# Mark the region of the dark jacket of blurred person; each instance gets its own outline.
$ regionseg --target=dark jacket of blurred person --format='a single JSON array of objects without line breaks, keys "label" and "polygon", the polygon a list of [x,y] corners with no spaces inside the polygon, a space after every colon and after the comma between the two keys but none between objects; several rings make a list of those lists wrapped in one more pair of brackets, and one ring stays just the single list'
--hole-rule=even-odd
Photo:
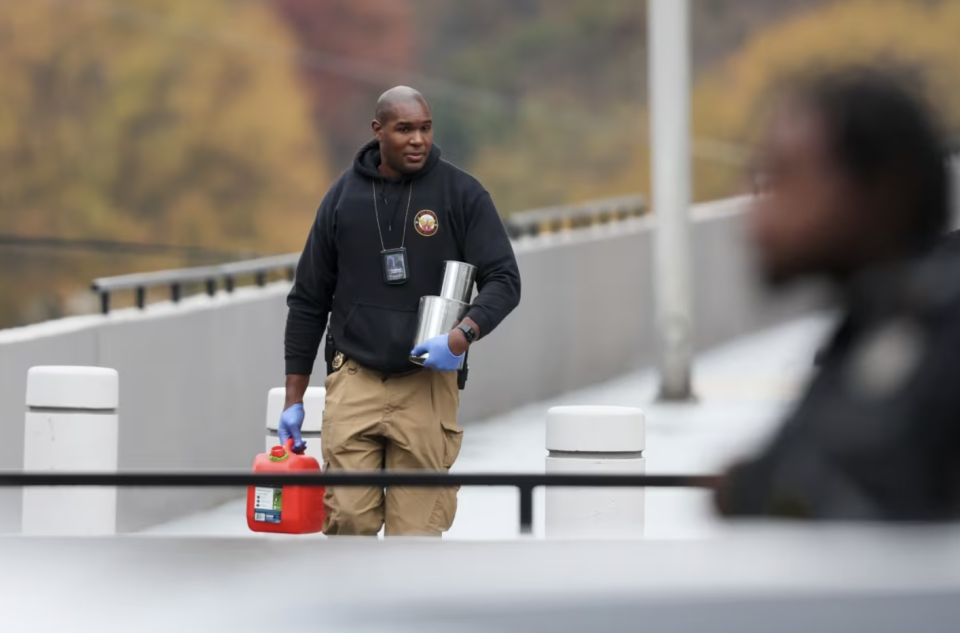
[{"label": "dark jacket of blurred person", "polygon": [[751,234],[766,278],[775,287],[803,278],[823,279],[836,291],[842,310],[838,328],[821,354],[819,369],[787,420],[758,455],[734,466],[718,485],[717,508],[726,516],[822,520],[927,521],[954,520],[960,513],[960,310],[960,249],[938,248],[950,217],[950,181],[938,120],[921,96],[895,75],[868,69],[849,69],[802,80],[790,86],[772,110],[758,155],[758,193],[751,216]]}]

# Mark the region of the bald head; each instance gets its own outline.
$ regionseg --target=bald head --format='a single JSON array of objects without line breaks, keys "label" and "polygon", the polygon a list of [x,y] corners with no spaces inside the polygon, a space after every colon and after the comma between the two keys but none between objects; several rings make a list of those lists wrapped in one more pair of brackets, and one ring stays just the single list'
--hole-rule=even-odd
[{"label": "bald head", "polygon": [[422,95],[414,89],[404,86],[399,86],[386,91],[378,100],[376,114],[372,127],[375,137],[379,144],[381,157],[380,172],[393,177],[413,174],[424,167],[430,154],[433,141],[433,125],[430,109]]},{"label": "bald head", "polygon": [[426,111],[429,117],[429,106],[420,92],[407,86],[398,86],[388,90],[381,95],[378,100],[375,115],[375,119],[383,124],[387,123],[397,116],[402,111],[414,107],[421,108]]}]

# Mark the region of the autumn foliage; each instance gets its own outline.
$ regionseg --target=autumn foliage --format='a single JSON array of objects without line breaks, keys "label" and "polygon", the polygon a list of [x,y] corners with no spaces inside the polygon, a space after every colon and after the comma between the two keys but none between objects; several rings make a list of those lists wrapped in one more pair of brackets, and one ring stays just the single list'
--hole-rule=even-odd
[{"label": "autumn foliage", "polygon": [[[696,139],[748,149],[766,96],[777,80],[796,71],[853,63],[869,63],[915,69],[925,81],[930,98],[938,105],[953,130],[960,130],[960,2],[921,2],[917,0],[850,0],[825,3],[766,25],[730,56],[699,67],[693,88],[691,127]],[[643,103],[620,99],[597,106],[593,98],[544,88],[526,95],[515,132],[481,149],[472,168],[482,176],[503,208],[514,210],[609,195],[649,191],[648,114]],[[743,193],[747,181],[744,161],[719,159],[704,151],[694,153],[693,166],[695,200],[702,201]],[[578,124],[567,115],[579,111],[587,115]]]},{"label": "autumn foliage", "polygon": [[[21,235],[51,235],[243,249],[269,253],[296,250],[331,177],[324,146],[313,133],[310,105],[293,66],[272,51],[296,46],[291,33],[264,3],[227,0],[144,0],[111,4],[100,2],[39,0],[0,4],[0,232]],[[0,282],[0,321],[15,322],[14,306],[26,306],[37,295],[59,289],[65,297],[87,286],[93,275],[132,271],[111,271],[95,258],[48,259],[3,250]],[[134,265],[147,266],[160,263],[140,260]]]},{"label": "autumn foliage", "polygon": [[398,82],[403,73],[414,66],[418,52],[416,44],[414,15],[411,3],[406,0],[274,0],[273,7],[294,33],[299,47],[298,68],[303,88],[307,91],[313,119],[318,132],[329,146],[339,166],[347,166],[359,147],[371,137],[370,123],[374,110],[373,105],[380,94]]},{"label": "autumn foliage", "polygon": [[[646,109],[645,4],[621,0],[10,0],[0,6],[0,234],[88,237],[275,253],[299,250],[314,212],[328,186],[366,140],[377,94],[401,82],[421,88],[433,105],[437,139],[446,154],[483,181],[502,212],[636,192],[649,193],[649,124]],[[695,71],[692,116],[695,198],[701,201],[742,192],[746,151],[765,93],[781,75],[798,69],[854,61],[916,64],[954,130],[960,122],[960,0],[698,0],[692,3]],[[113,258],[0,249],[0,326],[59,315],[68,298],[83,294],[94,276],[197,263],[169,258]],[[53,307],[33,311],[41,297]]]}]

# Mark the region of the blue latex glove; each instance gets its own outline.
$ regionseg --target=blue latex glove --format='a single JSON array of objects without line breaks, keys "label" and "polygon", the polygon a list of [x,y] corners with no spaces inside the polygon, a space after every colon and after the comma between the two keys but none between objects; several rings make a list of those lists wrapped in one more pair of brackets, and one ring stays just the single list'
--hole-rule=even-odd
[{"label": "blue latex glove", "polygon": [[293,452],[298,454],[303,453],[306,447],[306,442],[302,440],[301,430],[304,419],[304,409],[303,404],[298,403],[291,406],[282,413],[278,429],[278,436],[279,442],[282,446],[288,439],[294,439]]},{"label": "blue latex glove", "polygon": [[419,356],[425,353],[430,354],[423,365],[427,368],[438,371],[454,371],[459,369],[460,363],[463,358],[463,354],[455,356],[450,349],[449,344],[449,333],[447,333],[428,340],[415,348],[411,353],[413,356]]}]

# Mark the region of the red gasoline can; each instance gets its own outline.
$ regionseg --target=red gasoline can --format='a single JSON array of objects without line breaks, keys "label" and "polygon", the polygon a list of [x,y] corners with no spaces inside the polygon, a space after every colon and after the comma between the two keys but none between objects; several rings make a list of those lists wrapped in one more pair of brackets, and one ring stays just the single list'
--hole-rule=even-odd
[{"label": "red gasoline can", "polygon": [[[294,534],[316,533],[321,531],[325,515],[323,500],[324,488],[320,486],[291,486],[275,487],[249,486],[247,494],[247,524],[252,531],[273,533]],[[292,453],[293,439],[288,439],[284,446],[274,446],[269,453],[258,454],[253,465],[254,473],[285,473],[321,470],[318,461],[313,457]]]}]

